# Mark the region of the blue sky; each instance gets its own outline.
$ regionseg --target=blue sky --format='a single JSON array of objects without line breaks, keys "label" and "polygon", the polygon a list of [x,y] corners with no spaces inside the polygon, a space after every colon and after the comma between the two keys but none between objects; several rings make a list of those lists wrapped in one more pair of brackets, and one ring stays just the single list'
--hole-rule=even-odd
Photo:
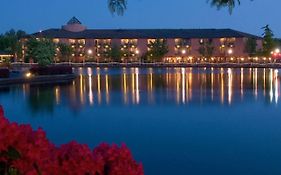
[{"label": "blue sky", "polygon": [[231,28],[258,35],[262,34],[261,26],[269,24],[277,37],[281,37],[281,29],[280,14],[281,0],[255,0],[252,2],[249,0],[242,0],[242,5],[236,8],[231,16],[226,9],[218,11],[215,7],[211,7],[206,0],[128,0],[128,9],[123,16],[112,16],[109,12],[107,6],[107,0],[1,0],[0,29],[0,33],[4,32],[12,28],[18,29],[22,29],[30,33],[50,28],[58,28],[69,20],[72,16],[76,16],[84,24],[89,28],[95,28],[99,29],[106,28],[180,28]]}]

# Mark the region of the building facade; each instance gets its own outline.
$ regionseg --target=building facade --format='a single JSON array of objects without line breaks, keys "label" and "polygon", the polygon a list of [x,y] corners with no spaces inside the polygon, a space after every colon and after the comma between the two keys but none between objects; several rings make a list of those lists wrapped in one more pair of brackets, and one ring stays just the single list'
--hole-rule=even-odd
[{"label": "building facade", "polygon": [[[168,62],[212,62],[235,61],[245,61],[250,58],[245,48],[248,39],[255,39],[256,43],[256,50],[262,50],[262,38],[254,35],[230,29],[132,29],[126,30],[120,29],[112,30],[104,29],[106,30],[87,29],[77,18],[73,17],[67,24],[58,29],[48,29],[31,35],[37,38],[51,38],[56,44],[60,43],[64,43],[71,46],[72,49],[71,60],[77,62],[89,61],[98,62],[108,62],[113,60],[111,52],[114,47],[119,49],[121,53],[121,62],[138,62],[142,61],[142,57],[150,50],[153,49],[150,43],[152,43],[158,40],[165,41],[168,48],[168,52],[161,61]],[[59,49],[57,49],[57,55],[59,55]],[[59,61],[59,58],[55,58]]]},{"label": "building facade", "polygon": [[11,59],[12,58],[15,56],[9,52],[3,51],[0,50],[0,63],[9,62]]}]

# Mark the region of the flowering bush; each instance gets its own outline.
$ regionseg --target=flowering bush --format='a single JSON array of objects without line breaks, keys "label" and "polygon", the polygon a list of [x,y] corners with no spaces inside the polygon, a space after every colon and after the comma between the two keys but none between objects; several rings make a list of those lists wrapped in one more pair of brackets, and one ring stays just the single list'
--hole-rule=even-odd
[{"label": "flowering bush", "polygon": [[4,116],[2,107],[0,105],[0,174],[9,175],[144,175],[143,169],[141,164],[137,164],[133,159],[132,155],[128,148],[124,145],[120,147],[114,145],[102,144],[92,151],[90,149],[87,145],[83,145],[73,142],[57,147],[48,140],[45,133],[41,128],[34,132],[30,125],[19,125],[16,123],[10,123]]}]

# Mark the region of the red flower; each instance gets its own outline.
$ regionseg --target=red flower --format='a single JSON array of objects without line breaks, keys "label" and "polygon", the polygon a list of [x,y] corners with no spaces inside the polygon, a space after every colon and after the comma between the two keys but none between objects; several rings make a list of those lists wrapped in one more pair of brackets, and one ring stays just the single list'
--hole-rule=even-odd
[{"label": "red flower", "polygon": [[[0,163],[4,164],[8,167],[17,169],[21,175],[36,175],[40,174],[45,175],[121,175],[142,175],[144,174],[142,165],[135,162],[131,153],[127,147],[123,144],[120,148],[116,145],[102,144],[92,151],[90,149],[87,145],[80,144],[74,141],[64,145],[57,147],[48,140],[45,133],[41,128],[36,131],[33,131],[30,125],[19,125],[16,123],[10,123],[4,116],[3,108],[0,105]],[[7,173],[0,170],[0,174],[5,174]]]}]

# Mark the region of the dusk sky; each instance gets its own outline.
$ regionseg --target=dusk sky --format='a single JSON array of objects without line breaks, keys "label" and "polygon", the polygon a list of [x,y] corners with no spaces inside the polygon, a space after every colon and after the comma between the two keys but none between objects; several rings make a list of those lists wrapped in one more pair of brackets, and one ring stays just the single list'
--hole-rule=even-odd
[{"label": "dusk sky", "polygon": [[89,28],[97,29],[136,28],[231,28],[258,35],[262,34],[261,26],[269,24],[274,32],[276,37],[281,37],[281,29],[280,16],[281,0],[255,0],[252,2],[249,0],[242,0],[242,5],[235,8],[233,14],[229,15],[227,8],[219,11],[214,7],[211,7],[206,0],[128,0],[128,8],[123,17],[111,15],[107,7],[107,0],[30,0],[1,0],[0,34],[12,28],[24,30],[31,33],[50,28],[59,28],[69,20],[72,16],[76,16],[81,22]]}]

